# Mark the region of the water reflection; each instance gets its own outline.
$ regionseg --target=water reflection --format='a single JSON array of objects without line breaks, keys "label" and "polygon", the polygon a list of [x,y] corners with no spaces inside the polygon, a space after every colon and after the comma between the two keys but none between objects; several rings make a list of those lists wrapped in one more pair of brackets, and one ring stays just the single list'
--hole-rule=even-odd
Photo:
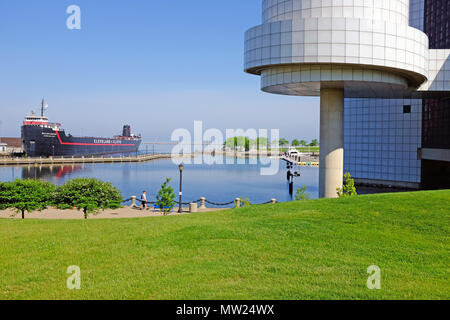
[{"label": "water reflection", "polygon": [[41,179],[46,181],[55,180],[59,180],[74,173],[83,169],[82,165],[66,165],[62,166],[31,166],[21,167],[22,174],[21,179]]},{"label": "water reflection", "polygon": [[[279,170],[277,174],[272,176],[261,176],[261,167],[267,167],[267,165],[255,164],[248,164],[248,158],[245,164],[225,164],[221,165],[191,164],[185,164],[185,169],[183,173],[183,200],[187,202],[196,200],[203,196],[215,202],[227,202],[239,197],[248,197],[252,203],[262,203],[274,198],[282,202],[291,201],[293,197],[289,195],[289,186],[286,177],[286,166],[283,162],[279,163]],[[71,178],[84,177],[92,177],[111,182],[120,190],[125,198],[134,195],[138,195],[145,189],[153,201],[161,184],[166,177],[171,178],[171,184],[177,194],[179,177],[178,166],[170,160],[161,160],[152,162],[138,163],[92,164],[55,166],[48,166],[0,167],[0,181],[10,181],[16,178],[23,179],[34,178],[52,182],[59,185]],[[302,176],[294,180],[294,194],[296,189],[306,185],[311,198],[318,198],[318,168],[298,168]]]}]

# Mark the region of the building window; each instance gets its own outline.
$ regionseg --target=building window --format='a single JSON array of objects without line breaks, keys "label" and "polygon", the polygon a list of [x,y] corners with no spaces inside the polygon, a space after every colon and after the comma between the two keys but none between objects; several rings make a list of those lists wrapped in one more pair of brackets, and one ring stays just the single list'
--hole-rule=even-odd
[{"label": "building window", "polygon": [[425,3],[424,26],[424,32],[428,35],[429,39],[429,49],[450,49],[450,30],[449,25],[450,11],[449,0],[426,0]]},{"label": "building window", "polygon": [[411,105],[404,105],[403,108],[403,113],[406,114],[410,114],[411,112]]},{"label": "building window", "polygon": [[423,115],[422,119],[423,123],[422,130],[422,146],[425,148],[433,148],[450,149],[450,97],[445,98],[432,98],[423,100]]}]

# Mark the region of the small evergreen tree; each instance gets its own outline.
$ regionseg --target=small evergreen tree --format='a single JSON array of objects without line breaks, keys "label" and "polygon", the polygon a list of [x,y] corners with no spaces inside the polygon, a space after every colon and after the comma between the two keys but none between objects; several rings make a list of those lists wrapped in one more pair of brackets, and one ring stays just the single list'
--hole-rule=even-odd
[{"label": "small evergreen tree", "polygon": [[167,178],[165,182],[162,184],[158,193],[156,196],[156,204],[161,210],[164,214],[165,215],[168,213],[172,210],[176,203],[175,198],[175,194],[173,189],[169,184],[171,179]]},{"label": "small evergreen tree", "polygon": [[355,196],[357,195],[356,188],[354,183],[354,179],[351,177],[350,173],[346,173],[344,176],[344,181],[343,188],[337,188],[337,193],[339,197],[348,197]]},{"label": "small evergreen tree", "polygon": [[37,210],[41,211],[54,204],[55,192],[55,186],[51,183],[38,180],[16,180],[13,182],[0,183],[0,210],[11,208],[15,209],[17,212],[22,214],[22,219],[25,219],[25,212],[30,213]]},{"label": "small evergreen tree", "polygon": [[251,200],[250,202],[249,197],[243,198],[244,197],[239,198],[241,199],[241,206],[248,206],[252,205]]},{"label": "small evergreen tree", "polygon": [[98,213],[100,209],[115,209],[120,208],[123,200],[121,193],[110,183],[105,182],[92,178],[79,178],[77,179],[71,179],[57,189],[57,206],[61,209],[71,209],[75,207],[79,210],[83,210],[84,218],[87,219],[89,213]]},{"label": "small evergreen tree", "polygon": [[296,201],[309,200],[310,198],[309,194],[306,192],[307,188],[306,186],[301,187],[303,188],[298,188],[296,193],[295,196],[294,195]]}]

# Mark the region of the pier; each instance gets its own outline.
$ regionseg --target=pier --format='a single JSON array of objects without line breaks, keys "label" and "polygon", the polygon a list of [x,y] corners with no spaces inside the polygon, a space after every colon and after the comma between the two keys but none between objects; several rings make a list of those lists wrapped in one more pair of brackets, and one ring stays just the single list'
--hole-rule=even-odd
[{"label": "pier", "polygon": [[0,166],[30,165],[42,165],[65,164],[88,163],[124,163],[143,162],[162,159],[171,159],[171,154],[147,154],[143,155],[129,156],[113,157],[109,156],[75,157],[55,157],[23,158],[0,158]]},{"label": "pier", "polygon": [[292,156],[284,155],[280,156],[280,159],[283,160],[292,165],[304,166],[311,167],[319,167],[319,160],[317,156],[313,155],[303,154],[305,155],[296,156]]}]

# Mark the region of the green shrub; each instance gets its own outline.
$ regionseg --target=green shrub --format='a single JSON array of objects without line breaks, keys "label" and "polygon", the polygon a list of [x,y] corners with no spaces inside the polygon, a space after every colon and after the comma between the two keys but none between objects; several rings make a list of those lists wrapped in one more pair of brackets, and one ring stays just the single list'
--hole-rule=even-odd
[{"label": "green shrub", "polygon": [[16,210],[16,212],[22,214],[22,219],[25,219],[25,212],[30,213],[37,210],[41,211],[54,204],[55,194],[55,186],[51,183],[38,180],[16,180],[13,182],[0,183],[0,210],[11,208]]},{"label": "green shrub", "polygon": [[337,188],[337,193],[339,197],[348,197],[355,196],[357,195],[356,188],[354,184],[354,180],[351,176],[350,173],[346,173],[344,176],[344,181],[343,188]]},{"label": "green shrub", "polygon": [[171,211],[173,211],[172,210],[176,203],[175,198],[175,194],[173,189],[169,184],[170,180],[168,177],[165,182],[162,184],[160,189],[156,197],[156,204],[161,210],[164,214],[165,215]]},{"label": "green shrub", "polygon": [[57,189],[57,207],[61,209],[69,209],[76,208],[79,210],[83,210],[85,219],[87,219],[89,213],[97,214],[100,210],[111,209],[115,209],[120,208],[123,200],[121,193],[110,183],[101,181],[93,178],[79,178],[75,179],[71,179]]},{"label": "green shrub", "polygon": [[252,205],[251,200],[250,202],[249,197],[243,198],[244,197],[239,198],[241,199],[241,206],[243,206],[243,207]]},{"label": "green shrub", "polygon": [[307,188],[306,186],[301,187],[303,188],[298,188],[296,193],[294,197],[296,201],[309,200],[310,198],[309,194],[306,192]]}]

